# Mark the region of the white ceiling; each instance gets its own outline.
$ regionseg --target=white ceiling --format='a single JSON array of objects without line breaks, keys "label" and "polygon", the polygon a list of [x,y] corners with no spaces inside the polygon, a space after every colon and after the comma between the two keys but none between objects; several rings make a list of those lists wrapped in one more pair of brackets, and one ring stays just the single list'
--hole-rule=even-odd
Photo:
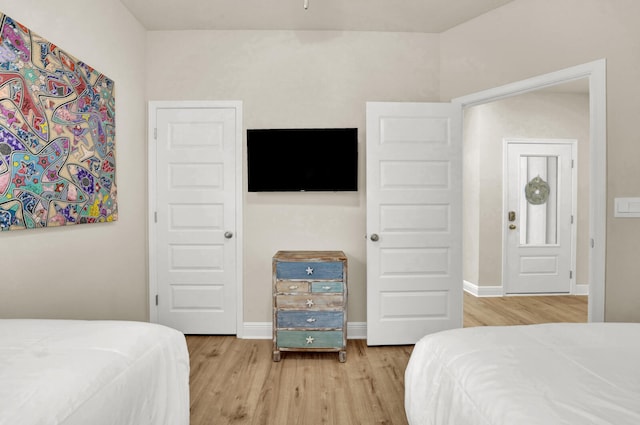
[{"label": "white ceiling", "polygon": [[251,30],[319,30],[374,31],[440,33],[512,1],[508,0],[308,0],[308,9],[304,9],[304,0],[120,0],[147,30],[203,30],[207,29],[228,30],[246,29]]}]

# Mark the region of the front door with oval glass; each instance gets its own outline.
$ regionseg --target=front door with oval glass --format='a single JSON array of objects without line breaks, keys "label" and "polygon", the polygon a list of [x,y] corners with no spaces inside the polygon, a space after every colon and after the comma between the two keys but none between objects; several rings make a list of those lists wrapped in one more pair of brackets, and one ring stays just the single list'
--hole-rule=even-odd
[{"label": "front door with oval glass", "polygon": [[575,257],[572,253],[575,229],[574,194],[575,141],[524,142],[507,140],[506,144],[504,238],[504,259],[503,282],[505,294],[571,293]]}]

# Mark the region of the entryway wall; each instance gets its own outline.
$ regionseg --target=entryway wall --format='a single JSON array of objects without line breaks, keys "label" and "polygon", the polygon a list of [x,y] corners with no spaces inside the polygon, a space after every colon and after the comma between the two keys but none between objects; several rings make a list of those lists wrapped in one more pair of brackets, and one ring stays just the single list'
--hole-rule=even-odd
[{"label": "entryway wall", "polygon": [[588,289],[589,173],[589,94],[581,92],[565,92],[560,85],[552,91],[537,91],[468,108],[464,113],[463,152],[463,257],[465,289],[480,296],[502,296],[502,204],[503,138],[569,138],[578,140],[578,171],[577,258],[576,281],[579,293],[586,294]]}]

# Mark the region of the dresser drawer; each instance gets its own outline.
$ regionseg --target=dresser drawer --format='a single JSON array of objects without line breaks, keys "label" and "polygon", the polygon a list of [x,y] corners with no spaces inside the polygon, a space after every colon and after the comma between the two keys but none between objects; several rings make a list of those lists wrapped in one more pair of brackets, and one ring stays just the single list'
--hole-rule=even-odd
[{"label": "dresser drawer", "polygon": [[342,293],[344,289],[344,282],[311,282],[311,292],[316,293]]},{"label": "dresser drawer", "polygon": [[276,266],[276,275],[277,279],[343,279],[343,263],[338,261],[316,262],[295,262],[279,261]]},{"label": "dresser drawer", "polygon": [[276,295],[276,308],[285,308],[302,310],[309,309],[336,308],[340,308],[344,307],[344,296],[341,294],[320,295],[312,294],[307,294],[303,295]]},{"label": "dresser drawer", "polygon": [[276,291],[279,293],[307,293],[310,291],[310,287],[309,282],[293,281],[278,281],[276,284]]},{"label": "dresser drawer", "polygon": [[319,348],[339,348],[344,347],[342,331],[299,331],[279,330],[277,333],[277,348],[306,348],[310,349]]},{"label": "dresser drawer", "polygon": [[344,313],[341,311],[309,311],[287,310],[277,311],[277,328],[342,328],[343,326]]}]

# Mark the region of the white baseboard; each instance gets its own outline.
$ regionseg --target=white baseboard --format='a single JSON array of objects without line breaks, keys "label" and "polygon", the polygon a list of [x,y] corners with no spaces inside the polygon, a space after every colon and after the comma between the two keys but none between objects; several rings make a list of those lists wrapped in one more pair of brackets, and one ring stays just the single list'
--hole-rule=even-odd
[{"label": "white baseboard", "polygon": [[589,285],[587,284],[576,284],[575,286],[575,290],[574,295],[589,295]]},{"label": "white baseboard", "polygon": [[465,280],[463,283],[463,290],[477,297],[501,297],[504,295],[502,286],[480,286]]},{"label": "white baseboard", "polygon": [[[477,297],[499,297],[504,296],[502,286],[480,286],[472,283],[465,280],[463,283],[463,290]],[[589,284],[575,284],[575,290],[573,295],[589,295]]]},{"label": "white baseboard", "polygon": [[270,339],[273,337],[272,332],[272,326],[271,322],[244,322],[242,332],[237,333],[240,337],[244,339]]},{"label": "white baseboard", "polygon": [[366,322],[348,322],[347,327],[347,339],[367,339],[367,326]]},{"label": "white baseboard", "polygon": [[[243,331],[239,334],[244,339],[273,339],[272,330],[272,322],[244,322]],[[366,339],[366,322],[347,322],[347,339]]]}]

